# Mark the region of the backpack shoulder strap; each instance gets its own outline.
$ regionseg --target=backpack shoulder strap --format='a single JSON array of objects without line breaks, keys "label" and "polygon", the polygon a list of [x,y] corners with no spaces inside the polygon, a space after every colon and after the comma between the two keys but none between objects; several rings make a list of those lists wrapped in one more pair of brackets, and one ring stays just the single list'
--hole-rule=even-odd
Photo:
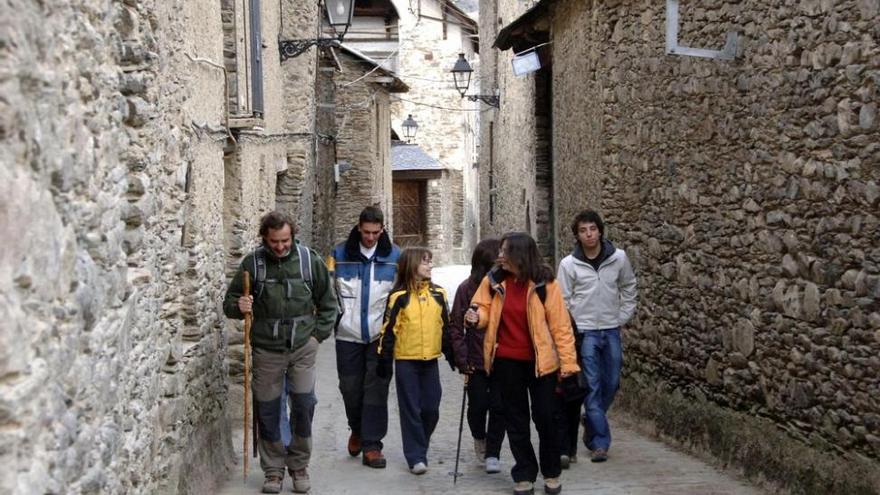
[{"label": "backpack shoulder strap", "polygon": [[306,286],[310,293],[312,292],[311,259],[311,256],[309,248],[301,244],[297,244],[301,274]]},{"label": "backpack shoulder strap", "polygon": [[547,294],[546,289],[546,285],[542,284],[538,286],[537,286],[535,290],[542,304],[544,304],[545,303]]},{"label": "backpack shoulder strap", "polygon": [[448,320],[449,320],[447,303],[443,294],[439,289],[438,291],[439,286],[433,283],[431,283],[429,287],[432,296],[441,308],[441,317],[445,326],[448,326]]},{"label": "backpack shoulder strap", "polygon": [[254,250],[253,260],[254,258],[254,296],[257,300],[261,295],[265,284],[266,276],[266,264],[265,251],[263,247],[259,247]]}]

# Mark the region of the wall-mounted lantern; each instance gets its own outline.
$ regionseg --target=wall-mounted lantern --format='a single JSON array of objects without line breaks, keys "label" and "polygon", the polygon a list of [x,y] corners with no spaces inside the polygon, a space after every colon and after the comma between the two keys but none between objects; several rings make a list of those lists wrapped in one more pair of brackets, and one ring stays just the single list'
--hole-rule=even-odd
[{"label": "wall-mounted lantern", "polygon": [[460,94],[462,98],[467,98],[471,101],[481,101],[486,104],[495,108],[500,108],[500,97],[497,95],[465,95],[468,89],[470,84],[471,77],[473,70],[471,66],[465,58],[464,54],[460,52],[459,57],[451,71],[453,76],[455,87]]},{"label": "wall-mounted lantern", "polygon": [[342,42],[344,37],[352,23],[352,19],[354,10],[355,0],[324,0],[325,10],[327,21],[337,35],[336,38],[301,39],[289,40],[279,40],[279,50],[282,63],[289,58],[298,57],[312,46],[325,47],[334,46]]},{"label": "wall-mounted lantern", "polygon": [[408,143],[415,138],[419,127],[417,122],[413,118],[410,113],[407,118],[403,121],[402,125],[404,136]]}]

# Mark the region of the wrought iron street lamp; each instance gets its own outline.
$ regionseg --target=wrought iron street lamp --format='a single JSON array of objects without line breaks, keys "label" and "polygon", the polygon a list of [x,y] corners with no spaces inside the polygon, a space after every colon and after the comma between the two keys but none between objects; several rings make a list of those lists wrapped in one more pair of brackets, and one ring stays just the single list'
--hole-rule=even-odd
[{"label": "wrought iron street lamp", "polygon": [[404,133],[404,137],[406,138],[407,142],[415,138],[419,127],[417,122],[413,118],[410,113],[407,118],[403,121],[402,125]]},{"label": "wrought iron street lamp", "polygon": [[462,98],[467,98],[471,101],[481,101],[488,105],[496,108],[500,108],[500,97],[497,95],[467,95],[466,93],[469,87],[473,69],[466,59],[463,53],[459,53],[459,57],[451,71],[453,76],[455,87],[460,94]]},{"label": "wrought iron street lamp", "polygon": [[355,0],[324,0],[325,10],[327,18],[327,22],[337,34],[336,38],[299,39],[289,40],[279,40],[279,50],[282,63],[289,58],[298,57],[312,46],[325,47],[329,47],[341,43],[351,24],[354,10]]}]

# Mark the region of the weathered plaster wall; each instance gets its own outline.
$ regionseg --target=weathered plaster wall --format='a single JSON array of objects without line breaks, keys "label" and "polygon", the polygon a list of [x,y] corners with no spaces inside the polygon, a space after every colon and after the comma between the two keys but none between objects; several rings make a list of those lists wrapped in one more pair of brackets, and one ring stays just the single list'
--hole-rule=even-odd
[{"label": "weathered plaster wall", "polygon": [[[718,49],[728,30],[742,35],[737,60],[729,62],[664,55],[664,11],[654,2],[560,1],[553,20],[554,97],[559,251],[571,244],[568,222],[576,211],[589,206],[601,210],[611,226],[607,235],[627,249],[636,267],[641,286],[639,316],[625,331],[627,380],[622,404],[655,420],[660,433],[673,435],[763,477],[812,493],[870,493],[880,490],[880,399],[880,253],[877,242],[880,208],[880,127],[877,120],[877,97],[880,84],[879,9],[877,0],[832,2],[683,2],[680,44]],[[767,440],[737,444],[736,438],[758,440],[767,428],[785,431],[790,443]],[[680,422],[663,419],[674,411]]]}]

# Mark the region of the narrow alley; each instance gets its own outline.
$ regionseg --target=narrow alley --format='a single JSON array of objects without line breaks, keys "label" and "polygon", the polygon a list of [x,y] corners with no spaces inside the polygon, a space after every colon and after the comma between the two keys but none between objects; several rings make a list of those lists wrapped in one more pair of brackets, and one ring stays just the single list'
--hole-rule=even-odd
[{"label": "narrow alley", "polygon": [[[420,328],[401,360],[426,372],[397,373],[400,382],[431,376],[419,390],[433,422],[438,385],[431,362],[445,327],[442,297],[418,272],[436,264],[435,277],[453,294],[473,259],[484,259],[458,303],[471,323],[496,341],[465,342],[453,324],[460,366],[476,371],[499,363],[517,370],[495,373],[495,389],[520,397],[526,384],[546,398],[564,387],[571,405],[584,394],[597,461],[606,453],[604,410],[610,401],[614,440],[608,462],[592,464],[582,443],[578,462],[561,476],[565,494],[675,494],[880,495],[880,0],[0,0],[0,495],[246,495],[277,490],[281,465],[293,467],[305,492],[303,434],[287,465],[275,443],[262,473],[255,457],[246,483],[241,482],[243,402],[278,402],[274,381],[245,391],[249,380],[278,353],[294,365],[271,367],[275,378],[298,366],[306,369],[291,381],[300,416],[311,412],[312,361],[318,362],[312,493],[527,493],[532,479],[512,481],[510,448],[505,440],[500,474],[486,475],[476,461],[468,429],[463,432],[461,480],[451,483],[464,382],[441,361],[442,402],[427,475],[411,476],[404,461],[395,385],[390,389],[386,469],[369,469],[346,453],[348,431],[338,374],[357,428],[359,393],[367,410],[351,442],[377,467],[383,462],[371,429],[382,429],[389,355],[376,356],[383,322]],[[413,398],[403,415],[413,470],[422,471],[423,447]],[[515,451],[526,450],[525,400],[507,401]],[[477,293],[478,276],[499,264],[522,296],[505,299],[508,277]],[[265,440],[276,438],[274,407],[261,408]],[[580,362],[568,343],[566,310],[578,328]],[[542,432],[556,416],[549,400],[537,400]],[[270,279],[274,290],[246,298],[244,270],[259,290]],[[417,303],[401,290],[389,306],[394,285],[422,290]],[[257,264],[270,243],[279,262]]]},{"label": "narrow alley", "polygon": [[[508,494],[512,485],[509,472],[513,462],[506,441],[501,453],[502,473],[487,474],[477,462],[466,421],[463,430],[458,482],[452,483],[463,382],[460,376],[441,363],[443,394],[439,423],[431,441],[428,472],[421,476],[410,475],[402,453],[395,388],[392,384],[389,400],[389,431],[384,443],[388,465],[383,471],[361,466],[361,457],[350,457],[344,448],[349,435],[338,385],[332,341],[328,340],[321,346],[318,357],[318,404],[314,422],[313,455],[309,470],[315,495],[374,494]],[[622,415],[613,415],[615,439],[609,462],[595,464],[590,462],[586,449],[579,444],[579,461],[563,472],[564,494],[640,495],[745,495],[762,493],[748,483],[637,432],[632,419]],[[237,463],[217,495],[236,495],[259,492],[263,477],[257,458],[251,459],[248,480],[243,483],[241,462],[242,436],[239,428],[234,438]],[[434,280],[453,294],[458,283],[467,276],[469,266],[455,265],[435,268]],[[290,493],[291,481],[288,476],[283,493]],[[540,477],[535,492],[540,493]]]}]

